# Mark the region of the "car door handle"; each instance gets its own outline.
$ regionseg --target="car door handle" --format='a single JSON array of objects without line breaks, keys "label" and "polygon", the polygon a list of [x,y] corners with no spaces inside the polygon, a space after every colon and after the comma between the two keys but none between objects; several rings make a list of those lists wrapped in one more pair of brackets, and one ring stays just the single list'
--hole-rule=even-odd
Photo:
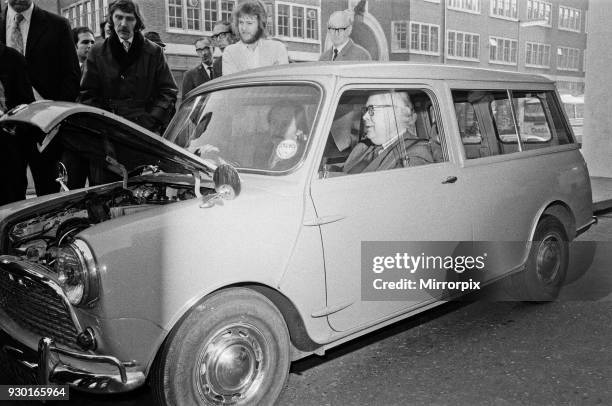
[{"label": "car door handle", "polygon": [[448,176],[444,181],[443,179],[442,184],[450,184],[454,183],[459,179],[455,176]]}]

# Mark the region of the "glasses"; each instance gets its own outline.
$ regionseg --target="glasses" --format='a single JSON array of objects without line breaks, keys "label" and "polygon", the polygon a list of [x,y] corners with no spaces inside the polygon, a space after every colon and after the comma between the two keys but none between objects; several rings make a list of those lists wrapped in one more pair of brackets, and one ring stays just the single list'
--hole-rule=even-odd
[{"label": "glasses", "polygon": [[343,33],[346,30],[351,26],[346,26],[344,27],[337,27],[339,28],[333,27],[328,27],[327,29],[331,32],[337,34]]},{"label": "glasses", "polygon": [[196,48],[196,52],[203,52],[207,50],[211,51],[210,50],[210,47],[206,47],[202,48]]},{"label": "glasses", "polygon": [[211,38],[214,42],[215,41],[219,39],[223,39],[226,38],[229,34],[229,32],[222,32],[211,36]]},{"label": "glasses", "polygon": [[375,109],[390,107],[393,107],[393,105],[388,105],[384,104],[386,105],[369,105],[362,107],[361,112],[363,117],[363,114],[364,116],[366,112],[372,117],[375,113]]}]

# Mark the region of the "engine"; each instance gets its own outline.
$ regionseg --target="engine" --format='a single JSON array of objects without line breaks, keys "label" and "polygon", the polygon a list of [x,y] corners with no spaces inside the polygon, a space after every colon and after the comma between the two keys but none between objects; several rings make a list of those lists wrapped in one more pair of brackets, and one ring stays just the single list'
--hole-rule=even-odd
[{"label": "engine", "polygon": [[8,253],[29,261],[49,266],[53,266],[58,254],[58,248],[63,244],[69,243],[80,231],[92,226],[112,219],[180,201],[195,198],[193,185],[169,185],[162,183],[140,183],[126,188],[118,187],[109,191],[97,192],[91,192],[80,198],[64,204],[60,207],[49,211],[37,212],[35,216],[19,220],[8,228]]}]

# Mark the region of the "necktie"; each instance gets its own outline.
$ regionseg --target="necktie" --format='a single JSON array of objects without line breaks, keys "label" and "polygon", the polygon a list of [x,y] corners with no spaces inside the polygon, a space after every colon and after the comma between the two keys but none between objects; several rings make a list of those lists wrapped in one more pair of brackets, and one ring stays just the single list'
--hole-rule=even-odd
[{"label": "necktie", "polygon": [[123,41],[123,46],[126,52],[129,52],[130,46],[131,45],[129,41],[125,40],[127,41]]},{"label": "necktie", "polygon": [[24,16],[20,13],[16,13],[14,20],[13,28],[11,32],[11,37],[14,50],[15,49],[24,55],[24,45],[22,33],[20,27],[20,23],[24,20]]},{"label": "necktie", "polygon": [[210,79],[213,79],[214,77],[214,71],[212,66],[208,66],[209,76]]},{"label": "necktie", "polygon": [[335,61],[338,55],[338,49],[334,48],[333,51],[333,56],[332,61]]}]

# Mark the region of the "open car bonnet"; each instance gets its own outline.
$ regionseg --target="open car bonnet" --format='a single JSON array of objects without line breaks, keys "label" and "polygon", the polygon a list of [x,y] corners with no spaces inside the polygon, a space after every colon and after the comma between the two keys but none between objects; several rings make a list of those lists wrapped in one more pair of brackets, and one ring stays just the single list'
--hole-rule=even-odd
[{"label": "open car bonnet", "polygon": [[44,150],[52,142],[61,142],[65,148],[75,151],[79,156],[86,157],[93,161],[104,162],[108,165],[123,168],[129,173],[140,167],[151,165],[166,173],[194,174],[203,172],[212,177],[215,166],[203,160],[199,157],[128,120],[98,108],[75,103],[51,101],[39,101],[31,104],[16,107],[0,118],[0,136],[20,135],[19,127],[33,126],[42,132],[34,131],[39,150]]}]

